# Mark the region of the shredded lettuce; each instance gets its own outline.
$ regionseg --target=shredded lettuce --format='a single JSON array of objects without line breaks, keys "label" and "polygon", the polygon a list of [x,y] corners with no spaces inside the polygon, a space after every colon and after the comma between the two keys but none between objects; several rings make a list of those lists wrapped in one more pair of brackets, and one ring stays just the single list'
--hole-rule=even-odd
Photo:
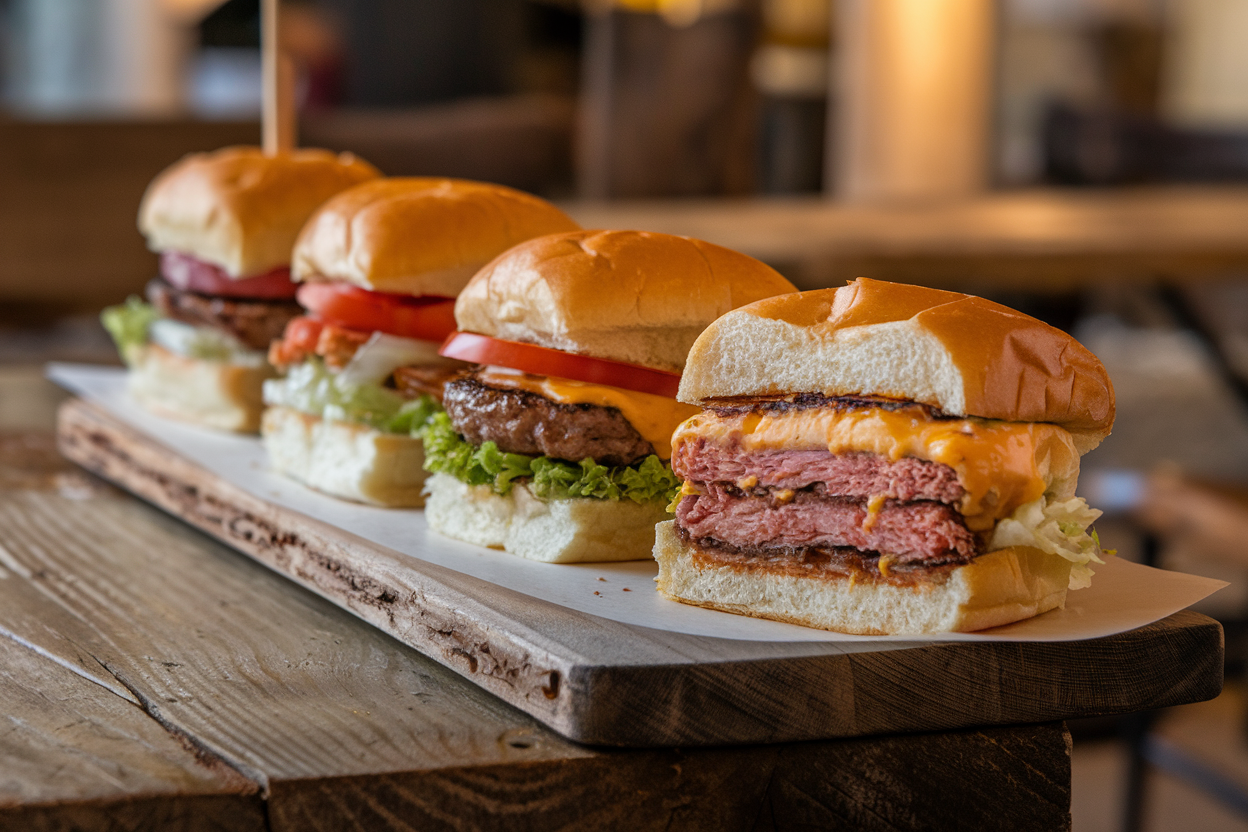
[{"label": "shredded lettuce", "polygon": [[132,362],[135,350],[145,345],[148,340],[148,331],[151,324],[160,317],[158,310],[135,295],[130,295],[124,303],[105,308],[101,314],[101,322],[114,341],[122,358],[128,363]]},{"label": "shredded lettuce", "polygon": [[363,424],[382,431],[417,436],[430,416],[442,411],[436,401],[426,394],[415,400],[406,400],[394,390],[377,383],[351,384],[327,368],[321,358],[311,357],[292,368],[284,378],[265,381],[263,390],[264,402],[269,405],[288,407],[329,420]]},{"label": "shredded lettuce", "polygon": [[1045,496],[1019,507],[1010,517],[998,522],[989,546],[990,550],[1022,545],[1034,547],[1048,553],[1058,555],[1072,562],[1069,589],[1078,589],[1090,586],[1092,574],[1091,564],[1103,564],[1101,554],[1114,554],[1101,548],[1095,530],[1088,530],[1103,512],[1090,508],[1083,499],[1077,497],[1058,502],[1050,502]]},{"label": "shredded lettuce", "polygon": [[502,452],[493,441],[475,447],[457,434],[446,413],[435,413],[426,423],[420,434],[424,442],[425,468],[431,472],[448,474],[470,485],[486,485],[499,495],[508,495],[517,481],[524,481],[537,498],[548,500],[580,497],[615,500],[626,499],[641,503],[657,500],[670,501],[680,489],[681,482],[668,465],[652,454],[638,465],[613,468],[601,465],[589,458],[573,463],[549,458]]}]

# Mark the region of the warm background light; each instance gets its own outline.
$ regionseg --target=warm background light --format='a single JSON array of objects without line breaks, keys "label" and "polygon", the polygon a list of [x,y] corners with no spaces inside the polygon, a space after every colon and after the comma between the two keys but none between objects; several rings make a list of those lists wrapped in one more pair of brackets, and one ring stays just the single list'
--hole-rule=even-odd
[{"label": "warm background light", "polygon": [[893,199],[925,199],[965,195],[981,190],[987,181],[987,152],[992,69],[993,0],[842,0],[837,7],[840,51],[835,117],[835,156],[833,188],[838,196],[854,200]]}]

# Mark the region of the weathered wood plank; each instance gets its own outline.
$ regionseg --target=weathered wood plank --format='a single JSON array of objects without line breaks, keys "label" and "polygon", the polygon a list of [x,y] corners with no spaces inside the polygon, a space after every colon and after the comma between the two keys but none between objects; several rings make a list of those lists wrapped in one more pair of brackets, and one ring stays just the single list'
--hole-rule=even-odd
[{"label": "weathered wood plank", "polygon": [[[1048,725],[732,749],[605,753],[571,763],[552,761],[323,782],[270,816],[274,832],[383,828],[397,830],[489,829],[724,830],[854,829],[859,830],[1058,830],[1070,827],[1070,741],[1062,725]],[[351,812],[345,808],[343,793],[367,794]]]},{"label": "weathered wood plank", "polygon": [[213,756],[202,753],[185,738],[169,733],[134,704],[15,642],[0,637],[0,828],[18,830],[85,830],[128,829],[207,830],[214,829],[265,830],[265,819],[258,786]]},{"label": "weathered wood plank", "polygon": [[916,830],[927,829],[1011,830],[1036,829],[1070,829],[1071,743],[1069,734],[1056,724],[1025,729],[994,728],[948,734],[885,737],[844,743],[817,751],[810,743],[782,748],[755,830],[828,829]]},{"label": "weathered wood plank", "polygon": [[[471,763],[478,764],[584,753],[475,687],[461,683],[449,671],[400,646],[380,631],[361,626],[315,595],[291,591],[280,578],[132,499],[69,500],[57,495],[17,491],[0,500],[0,543],[14,578],[0,583],[0,626],[50,654],[66,657],[88,656],[137,697],[155,718],[184,727],[214,751],[259,779],[362,774]],[[33,616],[9,617],[10,604],[21,595],[41,597],[87,626],[49,636]],[[515,728],[530,728],[541,737],[521,750],[498,740]]]},{"label": "weathered wood plank", "polygon": [[683,635],[617,623],[537,600],[453,571],[406,557],[250,495],[181,458],[92,405],[73,400],[61,408],[60,441],[66,455],[339,604],[567,735],[582,742],[619,745],[700,745],[797,740],[1031,722],[1136,710],[1211,698],[1221,690],[1222,632],[1216,621],[1186,612],[1128,634],[1090,641],[1065,643],[852,644],[751,642]]}]

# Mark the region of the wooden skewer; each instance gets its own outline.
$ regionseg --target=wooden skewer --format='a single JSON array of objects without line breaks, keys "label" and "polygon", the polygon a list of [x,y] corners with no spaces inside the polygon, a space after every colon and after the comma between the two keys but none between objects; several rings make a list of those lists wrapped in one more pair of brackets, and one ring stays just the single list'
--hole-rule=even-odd
[{"label": "wooden skewer", "polygon": [[294,69],[292,60],[281,51],[278,34],[279,24],[279,0],[262,0],[262,66],[263,88],[263,150],[267,156],[291,151],[296,143],[296,116],[294,102]]}]

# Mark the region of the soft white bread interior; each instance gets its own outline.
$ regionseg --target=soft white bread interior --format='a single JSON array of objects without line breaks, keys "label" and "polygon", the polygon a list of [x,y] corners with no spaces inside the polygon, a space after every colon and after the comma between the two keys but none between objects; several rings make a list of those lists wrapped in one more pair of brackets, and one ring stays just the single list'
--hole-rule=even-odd
[{"label": "soft white bread interior", "polygon": [[425,481],[423,445],[420,440],[409,436],[384,433],[363,425],[326,420],[281,406],[265,409],[261,428],[263,443],[272,469],[319,491],[352,501],[387,507],[420,507],[423,503],[423,486]]},{"label": "soft white bread interior", "polygon": [[342,280],[370,290],[404,294],[455,297],[476,271],[510,247],[538,236],[576,229],[580,226],[551,203],[526,193],[500,185],[456,179],[407,177],[376,180],[342,192],[319,209],[300,234],[293,253],[292,268],[295,280]]},{"label": "soft white bread interior", "polygon": [[479,545],[500,549],[533,560],[555,563],[594,562],[650,559],[654,543],[655,524],[669,516],[663,501],[641,504],[628,500],[617,501],[581,498],[544,501],[534,496],[525,485],[518,485],[506,496],[497,495],[487,486],[471,486],[447,474],[434,474],[428,478],[425,514],[431,528],[445,535]]},{"label": "soft white bread interior", "polygon": [[1111,431],[1115,410],[1114,391],[1107,372],[1094,355],[1066,333],[1007,307],[969,295],[860,278],[845,287],[772,297],[730,312],[709,326],[692,346],[678,396],[682,402],[700,403],[710,398],[812,392],[834,395],[877,395],[923,402],[953,415],[1060,424],[1072,434],[1081,454],[1093,448]]},{"label": "soft white bread interior", "polygon": [[149,186],[141,202],[138,224],[152,251],[179,251],[218,266],[235,278],[258,275],[290,263],[291,252],[301,227],[318,207],[337,192],[380,175],[374,167],[348,153],[338,154],[316,149],[301,149],[268,157],[257,147],[229,147],[209,153],[191,154],[163,171]]},{"label": "soft white bread interior", "polygon": [[681,372],[690,346],[706,326],[731,309],[778,294],[796,292],[795,287],[767,265],[746,255],[689,237],[637,231],[580,231],[539,238],[513,248],[477,273],[459,296],[455,311],[459,329],[507,340],[521,341],[568,352]]},{"label": "soft white bread interior", "polygon": [[147,409],[157,414],[220,430],[253,433],[258,429],[263,408],[262,383],[276,374],[266,362],[246,365],[179,356],[153,343],[128,351],[129,370],[126,381],[131,396]]},{"label": "soft white bread interior", "polygon": [[727,565],[699,565],[690,549],[677,533],[674,520],[657,526],[654,554],[659,566],[658,588],[666,597],[683,603],[822,629],[865,635],[911,634],[973,631],[1004,625],[1064,606],[1071,564],[1068,560],[1028,547],[1018,547],[990,552],[949,573],[944,581],[904,586],[836,578],[807,577],[760,570],[743,570]]}]

